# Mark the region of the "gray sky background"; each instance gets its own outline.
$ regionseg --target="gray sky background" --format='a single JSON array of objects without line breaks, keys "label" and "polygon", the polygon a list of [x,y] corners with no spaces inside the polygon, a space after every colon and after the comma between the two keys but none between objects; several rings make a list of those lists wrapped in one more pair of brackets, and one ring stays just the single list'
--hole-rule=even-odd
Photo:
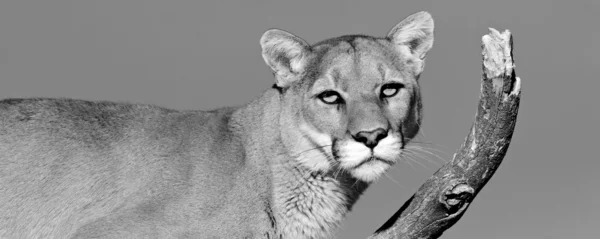
[{"label": "gray sky background", "polygon": [[[421,141],[431,142],[438,155],[448,160],[464,139],[473,120],[479,95],[481,72],[481,36],[488,33],[488,27],[510,30],[514,33],[516,72],[522,79],[523,95],[514,138],[502,165],[459,222],[444,234],[441,238],[595,238],[600,224],[600,190],[599,157],[597,153],[600,117],[599,109],[600,29],[600,1],[523,1],[515,0],[493,1],[464,0],[458,1],[348,1],[297,0],[293,1],[219,0],[205,1],[177,0],[1,0],[0,8],[0,98],[42,96],[149,103],[180,109],[203,109],[242,104],[258,96],[274,82],[260,54],[259,39],[265,30],[275,27],[289,31],[312,43],[331,37],[360,33],[382,37],[393,26],[407,16],[421,10],[429,11],[435,19],[435,44],[428,56],[426,69],[421,78],[425,116]],[[366,192],[340,230],[338,238],[364,238],[386,221],[439,166],[422,160],[422,165],[401,163]],[[428,158],[436,160],[435,156],[423,154]]]}]

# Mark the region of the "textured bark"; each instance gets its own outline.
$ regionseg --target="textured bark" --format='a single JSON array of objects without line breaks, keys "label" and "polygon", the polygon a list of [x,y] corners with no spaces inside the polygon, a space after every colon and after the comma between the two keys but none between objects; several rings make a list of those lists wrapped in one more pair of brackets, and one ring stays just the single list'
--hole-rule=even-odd
[{"label": "textured bark", "polygon": [[447,163],[422,185],[418,190],[390,219],[369,238],[437,238],[460,219],[476,196],[492,176],[502,161],[510,143],[515,125],[519,106],[521,91],[521,81],[514,73],[514,65],[512,57],[512,36],[508,30],[502,33],[490,28],[491,33],[482,37],[483,75],[481,93],[475,120],[468,136],[451,161]]}]

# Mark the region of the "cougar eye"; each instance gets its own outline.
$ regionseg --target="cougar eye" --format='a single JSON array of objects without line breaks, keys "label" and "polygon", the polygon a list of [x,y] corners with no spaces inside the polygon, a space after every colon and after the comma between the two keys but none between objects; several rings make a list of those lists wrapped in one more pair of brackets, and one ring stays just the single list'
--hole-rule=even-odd
[{"label": "cougar eye", "polygon": [[321,101],[327,104],[339,104],[343,103],[343,99],[341,97],[337,92],[329,90],[321,93],[317,96]]},{"label": "cougar eye", "polygon": [[398,93],[400,89],[404,87],[404,85],[400,83],[391,83],[389,84],[383,85],[381,88],[381,98],[390,97],[392,97]]}]

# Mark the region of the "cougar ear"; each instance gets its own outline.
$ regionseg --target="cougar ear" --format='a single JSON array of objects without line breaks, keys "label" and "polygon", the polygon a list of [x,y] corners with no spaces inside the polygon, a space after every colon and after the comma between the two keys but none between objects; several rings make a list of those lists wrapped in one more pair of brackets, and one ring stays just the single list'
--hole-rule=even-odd
[{"label": "cougar ear", "polygon": [[260,42],[262,49],[262,56],[267,65],[270,66],[275,73],[276,81],[276,86],[283,88],[287,87],[294,81],[300,78],[304,72],[306,67],[310,50],[310,46],[302,39],[290,33],[276,29],[272,29],[265,32],[261,38]]},{"label": "cougar ear", "polygon": [[409,54],[421,60],[425,59],[425,55],[431,48],[433,44],[434,26],[434,22],[432,16],[427,12],[423,11],[411,15],[403,20],[390,30],[387,37],[394,45],[397,51],[402,54]]}]

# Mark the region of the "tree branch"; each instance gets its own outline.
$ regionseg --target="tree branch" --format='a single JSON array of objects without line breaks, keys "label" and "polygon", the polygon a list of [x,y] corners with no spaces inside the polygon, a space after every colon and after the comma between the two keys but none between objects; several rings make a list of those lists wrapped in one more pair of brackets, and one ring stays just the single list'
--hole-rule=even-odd
[{"label": "tree branch", "polygon": [[422,185],[418,190],[390,219],[369,238],[373,239],[386,238],[438,238],[446,230],[455,224],[463,215],[472,201],[492,176],[502,161],[510,143],[517,118],[521,92],[521,81],[514,73],[514,65],[512,57],[512,36],[508,30],[502,33],[490,28],[491,33],[482,37],[483,75],[481,93],[475,120],[468,136],[451,161],[447,163]]}]

